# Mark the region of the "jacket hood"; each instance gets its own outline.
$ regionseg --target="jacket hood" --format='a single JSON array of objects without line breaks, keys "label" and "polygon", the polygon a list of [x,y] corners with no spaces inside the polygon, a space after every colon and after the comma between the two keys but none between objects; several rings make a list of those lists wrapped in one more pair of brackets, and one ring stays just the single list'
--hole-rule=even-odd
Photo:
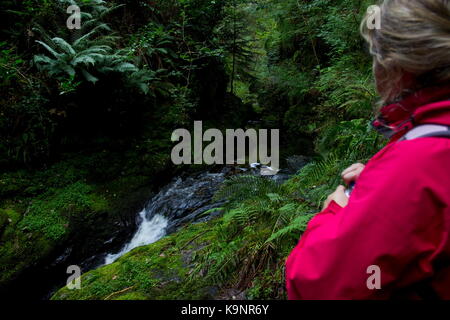
[{"label": "jacket hood", "polygon": [[418,124],[431,124],[450,125],[450,85],[447,86],[431,87],[420,90],[408,96],[403,100],[385,106],[381,108],[379,116],[373,121],[372,126],[379,132],[393,141],[397,140]]}]

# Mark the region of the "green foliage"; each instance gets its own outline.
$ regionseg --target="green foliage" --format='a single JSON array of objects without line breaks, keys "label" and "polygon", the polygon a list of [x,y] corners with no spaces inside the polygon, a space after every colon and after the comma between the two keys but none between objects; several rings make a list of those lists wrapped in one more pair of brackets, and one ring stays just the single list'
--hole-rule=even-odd
[{"label": "green foliage", "polygon": [[189,120],[190,120],[190,116],[196,109],[198,105],[196,99],[192,95],[192,91],[185,87],[173,87],[169,92],[171,98],[173,102],[167,109],[162,117],[162,122],[170,127],[179,126],[186,126],[190,125]]},{"label": "green foliage", "polygon": [[121,51],[114,52],[112,46],[104,45],[88,43],[90,38],[79,39],[82,40],[71,45],[61,38],[52,38],[50,42],[46,43],[38,41],[52,56],[39,55],[35,56],[34,61],[40,70],[46,72],[51,76],[54,76],[60,80],[75,76],[77,72],[84,77],[85,81],[96,83],[99,79],[87,70],[93,69],[97,72],[105,74],[110,73],[130,73],[139,71],[134,65],[128,62],[125,53]]},{"label": "green foliage", "polygon": [[90,195],[89,195],[93,188],[81,182],[76,183],[58,191],[55,195],[44,195],[43,199],[35,200],[28,208],[24,217],[19,224],[19,228],[29,231],[43,233],[49,239],[55,241],[60,240],[66,235],[70,220],[72,216],[82,213],[88,214],[94,204]]},{"label": "green foliage", "polygon": [[176,40],[177,40],[175,35],[176,31],[175,29],[171,29],[155,22],[151,22],[140,30],[138,35],[132,41],[131,49],[135,54],[136,52],[141,60],[140,63],[144,63],[153,69],[162,69],[165,67],[176,67],[173,60],[178,58],[177,53],[173,50],[173,46]]},{"label": "green foliage", "polygon": [[[116,50],[114,47],[119,38],[110,34],[104,35],[104,32],[111,33],[111,29],[107,24],[100,21],[107,14],[118,7],[107,8],[104,1],[97,0],[85,2],[85,6],[81,8],[89,11],[83,11],[82,18],[88,18],[88,20],[83,22],[83,28],[71,36],[71,41],[58,37],[50,38],[46,31],[39,27],[35,29],[42,35],[44,41],[36,41],[51,55],[35,55],[34,62],[40,70],[62,82],[62,87],[69,85],[70,92],[77,88],[73,84],[74,78],[80,78],[95,84],[99,80],[98,74],[106,75],[111,73],[115,73],[130,77],[133,83],[143,90],[144,92],[148,92],[147,82],[154,77],[137,68],[134,64],[130,62],[126,50]],[[75,4],[75,1],[60,1],[69,4]],[[68,93],[66,89],[63,93]]]},{"label": "green foliage", "polygon": [[235,92],[236,81],[249,81],[253,80],[252,67],[255,54],[252,47],[254,40],[254,36],[249,23],[252,16],[250,12],[252,8],[248,1],[244,0],[230,0],[226,5],[224,9],[225,13],[225,17],[220,25],[218,25],[215,31],[223,49],[226,53],[228,72],[230,76],[230,92],[233,93]]},{"label": "green foliage", "polygon": [[0,42],[0,80],[1,78],[0,87],[10,86],[14,81],[19,80],[21,76],[20,69],[24,62],[22,58],[15,53],[13,48],[8,48],[6,42]]},{"label": "green foliage", "polygon": [[[297,241],[299,233],[303,231],[311,217],[306,203],[296,195],[283,186],[267,178],[254,176],[236,176],[227,181],[216,195],[217,199],[225,197],[228,201],[226,214],[213,228],[212,233],[216,240],[198,254],[196,270],[208,281],[216,285],[232,286],[242,290],[252,287],[255,279],[260,279],[260,274],[269,269],[274,270],[280,267],[279,263]],[[272,298],[281,297],[277,283],[282,282],[280,278],[276,277],[264,285],[264,290],[269,290]],[[190,281],[195,281],[195,272]]]},{"label": "green foliage", "polygon": [[369,122],[365,119],[356,119],[349,121],[343,121],[333,126],[330,126],[326,129],[318,142],[318,148],[322,154],[326,154],[327,150],[330,150],[330,146],[340,159],[344,159],[350,163],[366,161],[378,150],[382,147],[385,141],[372,128]]},{"label": "green foliage", "polygon": [[[0,144],[1,165],[10,165],[11,160],[34,165],[40,159],[51,159],[52,151],[70,150],[69,160],[52,159],[58,162],[44,170],[4,172],[0,179],[0,232],[3,241],[0,250],[0,283],[48,254],[57,242],[75,234],[74,225],[83,227],[95,213],[112,211],[118,200],[134,192],[130,186],[142,186],[165,169],[170,155],[170,130],[187,125],[214,107],[216,118],[233,111],[223,100],[240,99],[225,93],[228,82],[231,91],[253,106],[264,127],[281,128],[283,148],[297,154],[313,153],[297,143],[303,140],[314,141],[313,161],[283,185],[265,177],[241,176],[230,178],[216,195],[216,200],[227,199],[223,216],[206,224],[192,225],[152,245],[136,249],[113,264],[90,272],[83,276],[83,290],[72,292],[63,288],[54,298],[100,299],[218,298],[207,291],[215,287],[222,293],[228,288],[243,290],[250,299],[285,298],[284,279],[284,261],[329,193],[341,182],[339,174],[347,165],[369,159],[385,143],[370,129],[369,121],[376,96],[371,71],[371,63],[358,32],[359,21],[370,1],[332,0],[232,0],[222,1],[200,0],[116,1],[87,0],[80,3],[83,13],[83,30],[71,31],[64,28],[65,8],[72,0],[48,1],[26,0],[19,4],[6,1],[8,22],[17,17],[17,32],[8,31],[9,40],[0,44],[0,67],[2,100],[0,130],[3,140]],[[91,118],[95,124],[111,124],[114,134],[87,134],[89,143],[77,145],[77,133],[61,131],[68,123],[77,129]],[[95,89],[104,97],[111,92],[116,93],[110,101],[125,105],[116,114],[109,104],[104,113],[99,110],[81,112],[87,100],[82,98]],[[133,138],[115,133],[124,123],[113,121],[114,116],[120,119],[130,117],[132,126],[125,127],[124,132],[135,130]],[[38,68],[29,68],[31,59]],[[136,95],[135,88],[146,94]],[[91,140],[102,141],[91,145]]]},{"label": "green foliage", "polygon": [[51,115],[47,110],[48,101],[35,87],[31,87],[31,91],[26,93],[13,104],[4,106],[0,119],[0,130],[1,134],[4,139],[0,145],[0,153],[2,157],[0,164],[7,164],[9,159],[13,159],[19,162],[28,163],[42,159],[46,159],[49,156],[51,139],[54,128],[54,122]]},{"label": "green foliage", "polygon": [[[313,139],[340,122],[358,118],[369,119],[373,114],[372,107],[376,98],[369,55],[364,52],[364,43],[359,34],[359,23],[370,2],[342,0],[337,1],[323,0],[308,1],[289,0],[285,1],[261,1],[259,13],[265,18],[263,22],[257,20],[264,31],[258,34],[264,45],[265,54],[256,67],[256,75],[257,81],[253,88],[259,96],[258,107],[266,126],[282,128],[282,138],[286,144],[293,145],[302,138]],[[325,149],[332,149],[329,144]],[[321,152],[316,145],[316,151]]]},{"label": "green foliage", "polygon": [[213,295],[209,291],[214,288],[200,279],[194,283],[187,281],[188,277],[194,273],[193,261],[201,248],[211,239],[210,233],[211,223],[204,223],[187,226],[175,235],[166,237],[151,245],[137,248],[119,259],[112,264],[83,274],[81,280],[83,284],[81,290],[70,290],[66,287],[62,288],[53,296],[51,300],[85,300],[89,299],[108,300],[151,299],[155,300],[166,299],[212,299]]},{"label": "green foliage", "polygon": [[363,55],[358,53],[356,54],[348,54],[337,60],[332,66],[322,69],[320,78],[316,81],[316,87],[319,91],[328,95],[326,100],[323,103],[321,112],[335,112],[342,115],[343,118],[367,117],[371,113],[376,96],[373,82],[373,78],[369,60]]},{"label": "green foliage", "polygon": [[[302,215],[295,218],[291,221],[284,227],[280,229],[275,232],[267,239],[265,243],[269,243],[273,242],[277,240],[282,240],[284,237],[296,235],[300,232],[306,230],[307,224],[312,217],[309,215]],[[279,209],[281,213],[293,211],[292,204],[288,204]]]},{"label": "green foliage", "polygon": [[219,191],[215,195],[216,200],[221,200],[219,199],[225,198],[232,202],[240,202],[247,199],[252,198],[256,198],[263,197],[269,194],[275,194],[281,191],[281,186],[274,181],[269,178],[262,178],[257,176],[249,175],[245,175],[243,176],[236,176],[232,177],[225,182]]}]

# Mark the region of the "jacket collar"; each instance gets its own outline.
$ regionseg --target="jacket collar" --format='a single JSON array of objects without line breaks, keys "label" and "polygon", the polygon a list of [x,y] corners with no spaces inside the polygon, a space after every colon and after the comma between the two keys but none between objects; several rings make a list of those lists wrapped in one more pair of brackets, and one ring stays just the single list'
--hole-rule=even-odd
[{"label": "jacket collar", "polygon": [[[420,90],[408,96],[402,100],[385,106],[381,108],[379,116],[372,122],[372,126],[380,133],[394,141],[403,136],[417,124],[426,122],[437,123],[446,125],[450,125],[450,96],[450,85],[447,86],[431,87]],[[445,111],[448,115],[448,121],[439,121],[439,116]]]}]

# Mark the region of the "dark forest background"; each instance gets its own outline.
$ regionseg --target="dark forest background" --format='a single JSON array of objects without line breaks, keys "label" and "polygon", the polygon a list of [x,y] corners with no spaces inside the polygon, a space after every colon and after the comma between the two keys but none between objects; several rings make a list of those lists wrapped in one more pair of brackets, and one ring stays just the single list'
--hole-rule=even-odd
[{"label": "dark forest background", "polygon": [[[222,216],[202,225],[191,225],[153,245],[143,248],[111,265],[85,274],[83,290],[60,290],[54,298],[89,299],[119,298],[128,299],[228,298],[243,291],[248,299],[284,299],[284,261],[320,204],[339,182],[339,172],[348,164],[369,159],[384,143],[371,129],[369,123],[377,97],[374,89],[370,58],[359,32],[359,24],[371,1],[337,0],[160,0],[149,1],[109,0],[2,0],[0,10],[0,254],[0,287],[5,291],[33,268],[40,268],[70,243],[75,243],[74,259],[91,255],[113,234],[120,236],[123,229],[134,225],[129,212],[136,213],[149,195],[182,171],[194,172],[205,168],[172,166],[170,159],[172,130],[191,127],[194,120],[203,120],[205,128],[275,128],[281,131],[281,153],[283,160],[293,155],[301,155],[310,159],[308,164],[282,186],[262,178],[232,178],[219,192],[229,200]],[[66,26],[67,6],[78,4],[82,12],[82,29],[70,31]],[[189,268],[181,262],[187,247],[194,256]]]}]

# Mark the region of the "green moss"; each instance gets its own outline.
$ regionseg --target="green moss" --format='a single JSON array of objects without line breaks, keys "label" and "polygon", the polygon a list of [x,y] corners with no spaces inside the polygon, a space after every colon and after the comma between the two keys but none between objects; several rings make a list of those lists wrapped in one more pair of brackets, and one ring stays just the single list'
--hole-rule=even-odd
[{"label": "green moss", "polygon": [[34,234],[19,232],[12,226],[8,226],[2,236],[2,244],[0,247],[0,284],[10,280],[27,267],[34,265],[43,257],[49,254],[55,246],[54,242],[38,235],[39,234]]},{"label": "green moss", "polygon": [[39,232],[49,239],[55,241],[61,240],[66,234],[69,226],[69,222],[72,215],[88,212],[94,208],[93,202],[89,194],[92,190],[92,187],[82,182],[77,182],[62,189],[53,195],[45,195],[38,199],[33,201],[28,210],[28,212],[19,224],[19,228],[25,231]]},{"label": "green moss", "polygon": [[200,281],[191,282],[189,276],[193,272],[195,253],[210,241],[210,235],[206,231],[211,230],[211,223],[201,224],[188,226],[177,233],[150,245],[137,248],[122,257],[112,264],[89,272],[83,275],[81,280],[82,286],[81,290],[70,290],[65,287],[60,290],[51,298],[55,300],[64,299],[103,299],[115,299],[119,300],[134,299],[198,299],[210,297],[208,291],[208,286]]},{"label": "green moss", "polygon": [[[120,220],[123,214],[130,211],[130,205],[134,206],[151,194],[150,185],[151,177],[136,169],[141,167],[128,158],[127,154],[104,151],[90,154],[65,154],[62,160],[43,170],[22,170],[0,173],[0,285],[13,279],[25,269],[38,263],[52,252],[57,245],[61,246],[72,235],[85,229],[98,231],[99,238],[108,235],[108,224]],[[102,223],[98,230],[94,227],[99,218]],[[129,174],[134,170],[140,174]]]},{"label": "green moss", "polygon": [[149,300],[149,297],[141,293],[137,292],[134,292],[130,293],[126,293],[119,296],[118,296],[116,300],[135,300],[133,301],[140,300]]},{"label": "green moss", "polygon": [[21,214],[14,210],[15,209],[8,208],[6,209],[0,209],[0,233],[5,227],[15,225],[21,218]]},{"label": "green moss", "polygon": [[0,197],[5,198],[8,194],[12,194],[16,193],[21,192],[29,186],[29,180],[25,171],[21,170],[16,172],[10,173],[4,173],[0,175]]},{"label": "green moss", "polygon": [[0,213],[2,210],[6,216],[11,220],[11,224],[16,224],[21,218],[21,214],[14,210],[15,209],[8,208],[7,209],[1,210],[0,209]]},{"label": "green moss", "polygon": [[89,205],[89,209],[91,209],[93,213],[100,212],[106,212],[111,209],[111,205],[107,198],[104,196],[97,194],[90,194],[88,198]]}]

